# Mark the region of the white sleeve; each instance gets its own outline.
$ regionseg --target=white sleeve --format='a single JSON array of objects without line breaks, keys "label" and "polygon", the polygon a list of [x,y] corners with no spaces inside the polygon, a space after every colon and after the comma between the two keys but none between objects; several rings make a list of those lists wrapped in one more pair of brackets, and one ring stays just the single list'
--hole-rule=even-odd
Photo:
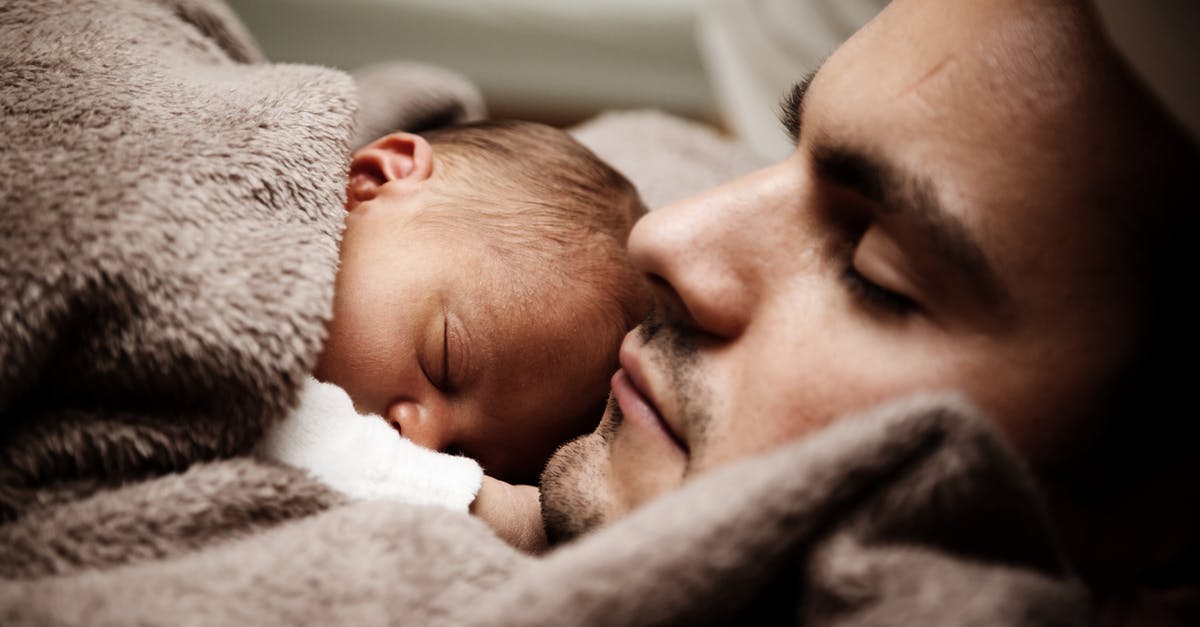
[{"label": "white sleeve", "polygon": [[353,498],[372,500],[395,500],[414,504],[437,505],[466,513],[481,486],[483,471],[475,460],[465,457],[449,455],[421,447],[402,437],[379,416],[358,414],[347,393],[338,386],[317,381],[310,377],[302,388],[298,406],[279,423],[269,430],[256,449],[258,456],[304,469],[329,486]]}]

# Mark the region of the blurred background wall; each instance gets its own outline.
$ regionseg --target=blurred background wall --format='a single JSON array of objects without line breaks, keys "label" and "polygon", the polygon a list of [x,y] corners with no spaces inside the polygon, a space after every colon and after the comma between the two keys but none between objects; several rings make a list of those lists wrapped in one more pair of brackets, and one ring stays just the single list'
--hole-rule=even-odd
[{"label": "blurred background wall", "polygon": [[565,124],[611,108],[655,107],[692,118],[716,121],[714,96],[695,41],[695,25],[703,0],[229,0],[272,60],[312,63],[351,69],[383,60],[420,60],[461,71],[481,88],[493,116],[518,117]]},{"label": "blurred background wall", "polygon": [[[783,91],[886,5],[888,0],[229,0],[272,60],[312,63],[350,69],[385,60],[420,60],[457,70],[478,84],[494,117],[520,117],[564,126],[608,109],[652,107],[720,126],[746,141],[763,156],[778,159],[791,149],[776,120],[777,104]],[[1103,20],[1132,65],[1193,133],[1200,134],[1200,0],[1094,0]]]}]

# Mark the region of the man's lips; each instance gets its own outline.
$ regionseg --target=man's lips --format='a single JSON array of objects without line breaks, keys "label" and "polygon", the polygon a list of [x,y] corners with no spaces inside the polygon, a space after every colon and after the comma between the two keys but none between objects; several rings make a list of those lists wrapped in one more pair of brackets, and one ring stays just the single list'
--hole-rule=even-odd
[{"label": "man's lips", "polygon": [[687,451],[687,445],[663,418],[650,395],[640,368],[640,362],[631,358],[623,347],[621,358],[622,368],[615,373],[612,379],[612,388],[615,399],[627,420],[632,419],[654,430],[661,431],[672,443],[683,451]]}]

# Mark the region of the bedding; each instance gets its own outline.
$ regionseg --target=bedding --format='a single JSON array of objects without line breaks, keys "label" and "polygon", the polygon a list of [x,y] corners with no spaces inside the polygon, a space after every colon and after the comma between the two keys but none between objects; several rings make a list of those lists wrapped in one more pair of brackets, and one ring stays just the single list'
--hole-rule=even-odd
[{"label": "bedding", "polygon": [[[779,622],[799,624],[1078,624],[1086,620],[1087,596],[1065,565],[1028,474],[981,417],[958,398],[909,399],[845,420],[813,437],[705,475],[603,530],[535,558],[503,545],[480,521],[437,508],[351,500],[302,472],[249,457],[250,446],[291,407],[320,347],[335,276],[345,169],[358,115],[365,128],[420,128],[467,118],[482,110],[469,83],[438,69],[404,63],[382,68],[398,91],[358,89],[352,76],[329,69],[268,63],[228,8],[214,0],[11,0],[0,6],[0,123],[6,142],[0,157],[0,479],[0,624],[514,624],[607,625]],[[636,181],[658,181],[663,201],[685,190],[664,182],[706,186],[742,167],[689,151],[727,148],[698,130],[694,142],[641,145],[675,159],[617,155]],[[655,117],[639,114],[586,128],[598,147],[635,143]],[[669,134],[692,136],[687,125],[672,125]]]}]

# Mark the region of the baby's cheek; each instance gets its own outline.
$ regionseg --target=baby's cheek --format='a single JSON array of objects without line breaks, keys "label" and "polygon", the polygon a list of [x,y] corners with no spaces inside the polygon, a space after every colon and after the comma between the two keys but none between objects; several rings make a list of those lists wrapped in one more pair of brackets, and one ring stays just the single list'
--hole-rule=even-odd
[{"label": "baby's cheek", "polygon": [[339,366],[342,356],[342,352],[338,336],[334,329],[330,328],[317,359],[313,373],[317,379],[346,387],[338,381],[341,370]]},{"label": "baby's cheek", "polygon": [[349,394],[357,409],[370,413],[380,413],[380,409],[375,401],[376,394],[371,385],[370,357],[354,351],[351,343],[346,341],[344,329],[337,327],[332,327],[327,337],[312,374],[318,380],[339,386]]}]

